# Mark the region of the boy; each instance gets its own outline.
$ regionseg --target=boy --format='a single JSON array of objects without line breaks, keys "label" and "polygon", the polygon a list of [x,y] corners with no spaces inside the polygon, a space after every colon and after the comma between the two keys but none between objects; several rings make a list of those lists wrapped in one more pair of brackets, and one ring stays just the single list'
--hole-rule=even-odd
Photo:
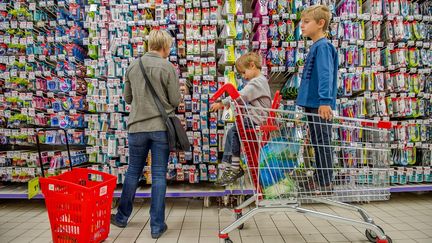
[{"label": "boy", "polygon": [[331,121],[336,104],[337,84],[338,56],[336,49],[325,36],[329,26],[331,15],[329,7],[321,5],[315,5],[303,10],[301,17],[301,28],[303,36],[311,38],[313,42],[306,60],[302,76],[302,81],[299,90],[299,94],[297,98],[297,105],[304,107],[306,113],[315,114],[308,117],[311,140],[315,153],[315,158],[317,170],[316,179],[318,187],[313,183],[308,185],[310,190],[327,191],[332,191],[332,186],[333,162],[331,144],[332,130]]},{"label": "boy", "polygon": [[[239,101],[243,101],[247,103],[247,105],[257,108],[262,108],[267,109],[271,108],[271,93],[267,78],[261,73],[261,57],[256,53],[251,52],[243,55],[235,62],[236,69],[247,82],[243,89],[239,91],[240,95]],[[220,179],[214,183],[219,186],[225,186],[234,182],[239,178],[245,174],[240,167],[240,140],[236,126],[234,126],[228,131],[222,161],[227,167]],[[266,120],[267,112],[254,109],[249,112],[248,119],[244,119],[244,125],[247,129]],[[214,103],[211,107],[211,111],[216,111],[230,104],[231,98],[229,97],[221,101]]]}]

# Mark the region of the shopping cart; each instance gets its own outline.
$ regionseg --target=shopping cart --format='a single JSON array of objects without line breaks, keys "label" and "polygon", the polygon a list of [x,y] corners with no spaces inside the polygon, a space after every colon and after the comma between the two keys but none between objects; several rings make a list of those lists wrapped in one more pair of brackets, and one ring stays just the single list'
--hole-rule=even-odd
[{"label": "shopping cart", "polygon": [[[70,243],[86,243],[101,242],[108,237],[110,229],[110,221],[112,197],[116,184],[117,178],[110,174],[88,169],[72,167],[72,159],[66,130],[54,128],[37,129],[36,138],[42,177],[39,180],[41,190],[44,196],[51,227],[53,242]],[[45,174],[39,138],[41,133],[49,130],[56,130],[63,131],[68,158],[65,164],[70,166],[69,171],[59,175],[45,178]]]},{"label": "shopping cart", "polygon": [[[391,242],[390,237],[386,236],[382,228],[376,225],[371,217],[360,207],[346,203],[349,202],[364,202],[380,200],[388,200],[390,196],[388,175],[389,159],[389,130],[392,124],[388,122],[334,116],[331,122],[323,120],[318,116],[310,113],[284,110],[274,106],[270,109],[258,109],[245,105],[235,87],[230,84],[225,84],[210,100],[214,101],[226,92],[231,96],[235,108],[236,122],[247,168],[247,176],[254,189],[254,195],[239,206],[234,210],[237,220],[220,232],[219,237],[221,241],[227,243],[232,242],[227,234],[237,228],[242,229],[245,222],[256,214],[266,212],[295,212],[328,220],[337,221],[365,228],[365,235],[372,242]],[[322,203],[358,212],[363,220],[347,218],[304,208],[300,204],[309,202]],[[245,119],[261,121],[260,125],[246,128],[244,124]],[[257,206],[243,215],[241,210],[254,203]]]}]

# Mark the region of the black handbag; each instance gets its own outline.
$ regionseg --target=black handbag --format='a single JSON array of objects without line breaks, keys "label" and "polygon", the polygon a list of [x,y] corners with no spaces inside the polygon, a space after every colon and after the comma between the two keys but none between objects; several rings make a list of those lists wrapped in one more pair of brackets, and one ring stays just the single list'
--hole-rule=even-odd
[{"label": "black handbag", "polygon": [[166,125],[168,134],[168,141],[171,152],[186,151],[190,151],[190,143],[188,137],[184,128],[179,118],[175,116],[168,116],[168,115],[160,100],[160,99],[155,90],[145,71],[144,66],[140,56],[140,67],[145,80],[152,94],[158,109],[161,114],[164,121]]}]

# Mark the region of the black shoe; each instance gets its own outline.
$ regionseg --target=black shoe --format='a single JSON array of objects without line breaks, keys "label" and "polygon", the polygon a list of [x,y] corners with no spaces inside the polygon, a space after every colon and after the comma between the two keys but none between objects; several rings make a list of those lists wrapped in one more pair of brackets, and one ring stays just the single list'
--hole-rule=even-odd
[{"label": "black shoe", "polygon": [[118,222],[117,221],[115,217],[115,214],[111,214],[111,224],[112,224],[120,228],[124,228],[128,225],[126,224],[122,224]]},{"label": "black shoe", "polygon": [[220,178],[215,183],[216,186],[226,186],[234,182],[239,178],[241,178],[244,174],[244,173],[243,169],[239,168],[237,168],[239,169],[230,167],[226,169],[225,170]]},{"label": "black shoe", "polygon": [[153,239],[157,239],[159,238],[167,231],[168,227],[165,223],[165,226],[163,230],[159,233],[153,234],[155,233],[151,233],[151,235]]}]

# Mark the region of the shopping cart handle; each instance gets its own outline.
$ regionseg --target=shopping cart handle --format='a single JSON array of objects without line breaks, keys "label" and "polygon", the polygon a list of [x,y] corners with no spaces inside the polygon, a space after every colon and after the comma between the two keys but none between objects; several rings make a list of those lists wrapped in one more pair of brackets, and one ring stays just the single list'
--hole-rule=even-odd
[{"label": "shopping cart handle", "polygon": [[239,93],[233,84],[225,84],[210,98],[210,102],[214,102],[221,96],[226,92],[233,100],[239,99],[240,95]]}]

